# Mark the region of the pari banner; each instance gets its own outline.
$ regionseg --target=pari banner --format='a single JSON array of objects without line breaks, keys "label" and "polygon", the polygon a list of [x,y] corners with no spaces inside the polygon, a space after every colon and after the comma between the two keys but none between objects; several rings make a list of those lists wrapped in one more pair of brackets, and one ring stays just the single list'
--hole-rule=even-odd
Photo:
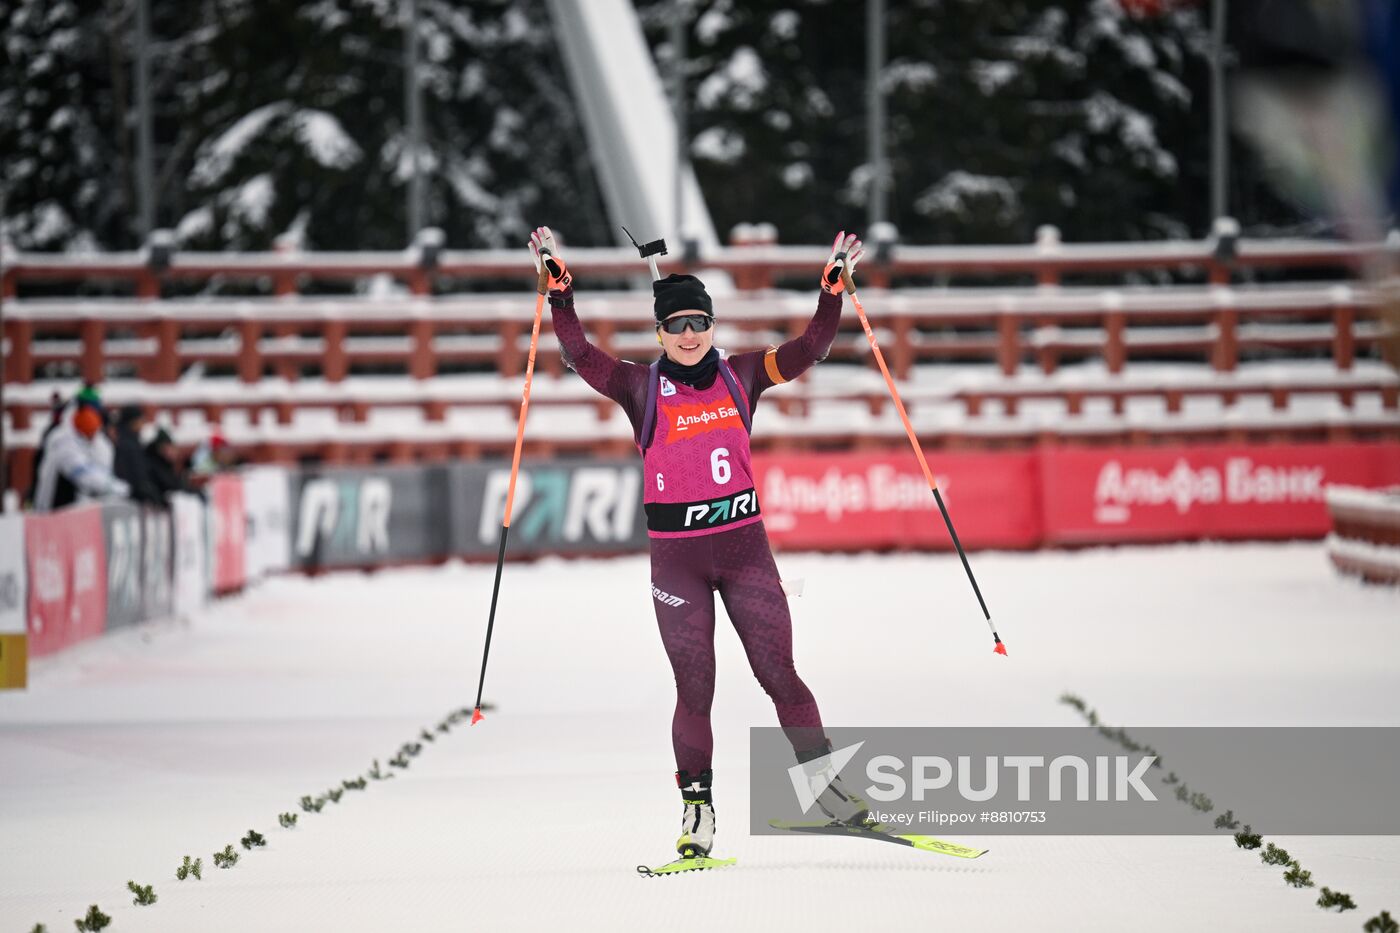
[{"label": "pari banner", "polygon": [[143,520],[143,529],[141,565],[142,607],[141,613],[142,619],[157,619],[171,616],[173,609],[174,548],[172,518],[168,510],[145,509]]},{"label": "pari banner", "polygon": [[[291,560],[300,569],[355,567],[438,560],[451,556],[494,557],[497,553],[510,476],[509,462],[465,462],[450,465],[330,469],[299,474],[291,479]],[[635,552],[646,548],[645,515],[641,506],[641,467],[636,461],[583,461],[523,465],[517,480],[509,542],[509,554],[597,554]]]},{"label": "pari banner", "polygon": [[[620,460],[557,461],[549,464],[522,465],[516,485],[508,553],[604,554],[640,551],[646,548],[646,516],[642,506],[641,467],[638,459]],[[509,463],[461,463],[452,468],[451,481],[455,506],[452,523],[455,552],[473,556],[496,555],[510,482]]]},{"label": "pari banner", "polygon": [[798,764],[790,737],[778,726],[750,729],[751,831],[756,834],[790,834],[817,831],[843,806],[842,797],[861,799],[870,816],[893,833],[961,837],[993,834],[1200,835],[1241,832],[1246,815],[1251,826],[1264,834],[1400,834],[1400,808],[1394,807],[1394,776],[1400,768],[1400,728],[1049,728],[839,727],[826,729],[832,751]]},{"label": "pari banner", "polygon": [[331,468],[300,473],[293,479],[290,559],[297,568],[360,567],[441,559],[449,554],[447,467],[397,466],[371,469],[353,468]]},{"label": "pari banner", "polygon": [[106,627],[110,629],[133,624],[145,618],[144,607],[143,561],[145,554],[145,518],[141,507],[130,502],[103,503],[101,510],[106,560],[107,592]]},{"label": "pari banner", "polygon": [[[758,496],[768,534],[775,545],[791,549],[919,548],[951,550],[953,546],[929,486],[911,453],[759,455],[754,460]],[[1037,458],[1033,452],[943,453],[930,460],[935,479],[964,547],[1027,548],[1038,546],[1041,538]]]},{"label": "pari banner", "polygon": [[1332,527],[1323,492],[1330,483],[1373,488],[1400,483],[1400,444],[1272,445],[1098,449],[1050,448],[1040,454],[1045,543],[1066,544],[1214,538],[1321,537]]},{"label": "pari banner", "polygon": [[108,630],[166,616],[171,613],[172,594],[173,552],[171,517],[169,511],[140,506],[127,502],[108,502],[101,505],[102,522],[106,560],[107,597],[106,626]]}]

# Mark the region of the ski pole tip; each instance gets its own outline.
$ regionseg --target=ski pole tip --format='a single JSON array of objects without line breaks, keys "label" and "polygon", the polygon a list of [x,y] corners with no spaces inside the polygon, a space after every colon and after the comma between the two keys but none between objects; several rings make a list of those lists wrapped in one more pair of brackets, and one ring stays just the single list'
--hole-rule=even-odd
[{"label": "ski pole tip", "polygon": [[1009,656],[1004,644],[999,637],[995,638],[996,643],[994,648],[994,652],[1003,656]]},{"label": "ski pole tip", "polygon": [[475,725],[484,719],[480,707],[474,709],[471,721],[471,725]]}]

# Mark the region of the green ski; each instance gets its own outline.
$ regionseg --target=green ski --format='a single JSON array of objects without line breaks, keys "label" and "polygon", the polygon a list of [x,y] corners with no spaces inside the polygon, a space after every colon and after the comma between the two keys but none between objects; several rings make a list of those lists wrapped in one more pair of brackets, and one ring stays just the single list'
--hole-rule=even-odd
[{"label": "green ski", "polygon": [[979,857],[988,851],[924,835],[894,833],[884,824],[874,823],[858,826],[833,821],[823,822],[805,822],[774,819],[769,821],[769,826],[787,831],[800,833],[853,836],[895,843],[926,851],[970,859]]},{"label": "green ski", "polygon": [[685,872],[696,871],[733,866],[738,860],[734,858],[720,859],[705,857],[691,857],[679,859],[658,867],[650,867],[643,865],[637,866],[637,872],[644,877],[655,877]]}]

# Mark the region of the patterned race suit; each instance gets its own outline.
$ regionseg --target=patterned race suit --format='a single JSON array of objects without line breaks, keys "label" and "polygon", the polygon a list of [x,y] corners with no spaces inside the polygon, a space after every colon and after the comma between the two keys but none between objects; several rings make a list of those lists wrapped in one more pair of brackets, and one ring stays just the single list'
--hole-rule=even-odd
[{"label": "patterned race suit", "polygon": [[[663,377],[656,398],[655,430],[644,454],[644,484],[651,552],[653,602],[663,642],[674,672],[677,694],[672,733],[677,769],[694,775],[710,768],[713,746],[710,715],[715,683],[714,592],[718,591],[747,655],[753,673],[773,701],[780,722],[796,751],[814,749],[825,740],[816,701],[794,669],[790,615],[755,496],[748,435],[725,380],[718,377],[705,389],[677,383]],[[587,341],[574,310],[571,288],[549,296],[554,326],[566,362],[594,389],[617,402],[626,411],[640,445],[650,378],[649,366],[615,359]],[[735,355],[719,361],[733,372],[742,404],[751,416],[764,389],[799,376],[828,353],[839,323],[842,296],[821,294],[815,315],[802,335],[777,348]]]}]

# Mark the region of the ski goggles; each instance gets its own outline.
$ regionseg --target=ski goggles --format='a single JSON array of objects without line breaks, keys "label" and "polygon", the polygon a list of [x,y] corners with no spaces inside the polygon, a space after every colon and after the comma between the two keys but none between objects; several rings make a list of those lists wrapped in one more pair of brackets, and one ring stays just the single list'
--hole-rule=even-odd
[{"label": "ski goggles", "polygon": [[713,323],[713,318],[705,314],[691,314],[689,315],[673,316],[659,323],[659,327],[670,334],[677,335],[683,333],[688,325],[696,334],[709,330]]}]

